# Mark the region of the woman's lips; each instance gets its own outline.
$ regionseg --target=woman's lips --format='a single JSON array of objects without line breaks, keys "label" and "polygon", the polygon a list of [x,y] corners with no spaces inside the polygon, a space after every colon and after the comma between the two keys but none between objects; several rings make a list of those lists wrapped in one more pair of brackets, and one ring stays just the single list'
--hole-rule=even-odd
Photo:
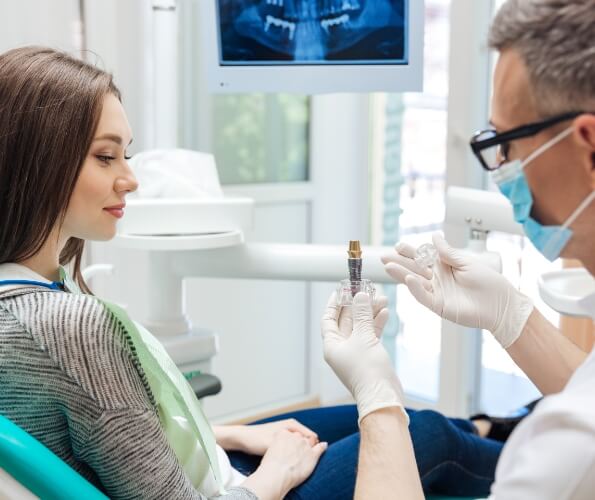
[{"label": "woman's lips", "polygon": [[109,213],[115,217],[119,219],[119,218],[123,217],[124,213],[124,210],[120,208],[104,208],[105,211]]}]

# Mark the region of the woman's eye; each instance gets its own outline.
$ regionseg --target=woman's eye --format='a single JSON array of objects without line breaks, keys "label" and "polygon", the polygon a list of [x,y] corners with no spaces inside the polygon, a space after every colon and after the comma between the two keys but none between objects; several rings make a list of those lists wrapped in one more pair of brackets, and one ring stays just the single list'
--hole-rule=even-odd
[{"label": "woman's eye", "polygon": [[116,158],[111,156],[105,155],[96,155],[97,159],[101,161],[103,163],[109,164],[110,162],[111,161],[115,159]]},{"label": "woman's eye", "polygon": [[132,155],[125,155],[124,158],[126,161],[130,160],[132,157]]}]

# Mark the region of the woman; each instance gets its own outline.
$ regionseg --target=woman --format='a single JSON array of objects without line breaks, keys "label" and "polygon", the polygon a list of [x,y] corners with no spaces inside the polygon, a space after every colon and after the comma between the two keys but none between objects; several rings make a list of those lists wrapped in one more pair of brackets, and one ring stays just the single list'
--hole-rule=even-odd
[{"label": "woman", "polygon": [[[0,413],[24,428],[112,498],[202,498],[216,496],[225,490],[224,499],[349,498],[353,496],[359,439],[356,408],[351,406],[310,410],[249,426],[203,427],[203,436],[191,434],[197,457],[180,455],[179,444],[168,432],[169,421],[131,333],[115,312],[91,294],[80,273],[81,257],[85,240],[109,240],[115,235],[117,219],[122,218],[126,195],[138,187],[126,160],[126,149],[133,137],[118,92],[109,74],[67,55],[47,48],[25,47],[0,54],[0,297]],[[482,495],[488,491],[502,443],[479,438],[475,425],[463,420],[449,420],[432,411],[410,412],[412,435],[425,490]],[[385,301],[377,303],[377,327],[380,333],[386,319]],[[217,444],[216,456],[211,456],[203,442],[213,430]],[[64,279],[60,265],[71,264],[77,285]],[[202,474],[192,474],[193,458]]]}]

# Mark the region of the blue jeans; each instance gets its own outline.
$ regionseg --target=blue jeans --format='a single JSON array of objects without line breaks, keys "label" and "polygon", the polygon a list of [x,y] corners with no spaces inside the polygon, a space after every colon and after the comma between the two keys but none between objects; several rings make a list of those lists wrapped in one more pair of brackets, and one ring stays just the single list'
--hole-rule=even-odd
[{"label": "blue jeans", "polygon": [[[416,411],[408,410],[410,421],[409,427],[424,492],[466,496],[487,496],[494,477],[495,469],[503,444],[499,442],[477,436],[473,425],[469,420],[447,418],[439,413],[429,410]],[[288,418],[294,418],[318,434],[321,441],[327,441],[329,445],[311,476],[303,483],[291,491],[286,498],[292,500],[343,500],[353,498],[356,475],[360,437],[357,422],[357,409],[353,404],[307,410],[281,415],[259,421],[253,424],[270,422]],[[231,451],[229,455],[233,466],[246,475],[253,473],[259,465],[261,457]]]}]

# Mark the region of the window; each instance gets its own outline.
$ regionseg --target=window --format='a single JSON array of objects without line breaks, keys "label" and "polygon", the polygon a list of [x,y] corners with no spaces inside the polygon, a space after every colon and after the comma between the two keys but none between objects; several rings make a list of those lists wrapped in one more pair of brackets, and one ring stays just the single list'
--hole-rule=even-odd
[{"label": "window", "polygon": [[[441,229],[444,216],[444,202],[446,158],[449,32],[449,18],[450,0],[426,0],[425,64],[424,92],[394,95],[376,94],[373,99],[372,209],[371,214],[373,244],[391,245],[400,239],[416,245],[430,241],[431,232]],[[383,291],[389,298],[392,317],[385,331],[385,344],[395,359],[397,370],[408,393],[419,398],[434,401],[438,399],[441,319],[417,303],[406,289],[386,286]]]},{"label": "window", "polygon": [[243,95],[215,96],[213,108],[213,151],[217,159],[222,184],[235,184],[308,181],[309,131],[309,98],[285,94],[256,95]]}]

